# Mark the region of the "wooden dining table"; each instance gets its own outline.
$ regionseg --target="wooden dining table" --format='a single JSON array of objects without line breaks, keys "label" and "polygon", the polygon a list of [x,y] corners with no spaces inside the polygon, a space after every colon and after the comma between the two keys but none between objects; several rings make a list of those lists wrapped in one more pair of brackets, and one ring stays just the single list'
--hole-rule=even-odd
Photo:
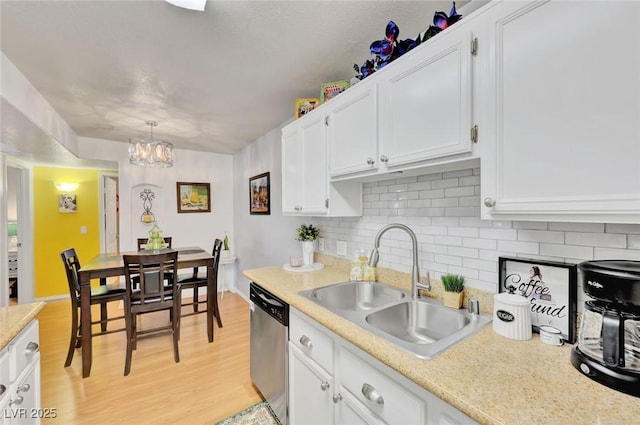
[{"label": "wooden dining table", "polygon": [[[91,287],[91,279],[100,279],[100,284],[106,284],[106,278],[124,276],[125,272],[124,267],[123,255],[132,254],[136,255],[153,254],[153,250],[138,251],[115,253],[101,253],[80,268],[79,275],[81,298],[80,314],[81,322],[82,374],[83,378],[89,377],[91,371],[92,359],[91,304],[90,305]],[[217,280],[214,276],[214,258],[212,254],[199,247],[185,247],[183,248],[163,249],[159,252],[167,252],[178,251],[178,258],[177,269],[183,269],[203,266],[207,268],[207,303],[206,322],[209,343],[214,341],[214,326],[213,319],[216,315],[218,327],[223,327],[218,308],[217,291]],[[107,314],[103,309],[100,314]]]}]

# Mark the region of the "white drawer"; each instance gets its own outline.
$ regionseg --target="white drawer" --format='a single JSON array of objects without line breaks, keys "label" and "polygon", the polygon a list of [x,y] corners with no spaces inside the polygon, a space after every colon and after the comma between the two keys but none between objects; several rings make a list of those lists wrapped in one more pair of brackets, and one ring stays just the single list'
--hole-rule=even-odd
[{"label": "white drawer", "polygon": [[301,313],[296,313],[292,310],[290,315],[289,340],[304,353],[311,358],[330,374],[333,374],[333,353],[334,347],[332,338],[319,329],[304,318]]},{"label": "white drawer", "polygon": [[[418,398],[386,375],[377,370],[374,366],[345,348],[341,347],[339,355],[339,373],[341,385],[365,406],[378,415],[387,423],[401,423],[422,424],[426,422],[426,407],[424,401]],[[369,397],[365,396],[368,387]],[[381,402],[375,401],[378,396]]]},{"label": "white drawer", "polygon": [[32,359],[36,358],[36,354],[39,350],[39,324],[37,320],[34,320],[22,330],[19,335],[15,337],[9,346],[10,362],[10,379],[13,383],[16,379]]}]

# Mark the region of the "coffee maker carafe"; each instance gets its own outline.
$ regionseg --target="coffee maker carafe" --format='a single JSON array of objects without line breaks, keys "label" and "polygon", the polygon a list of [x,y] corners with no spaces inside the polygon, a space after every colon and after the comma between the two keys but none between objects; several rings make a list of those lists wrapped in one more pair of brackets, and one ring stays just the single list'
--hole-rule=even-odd
[{"label": "coffee maker carafe", "polygon": [[588,377],[611,388],[640,397],[640,261],[610,260],[580,262],[578,267],[582,272],[583,291],[594,299],[585,302],[584,312],[578,336],[578,345],[572,350],[571,361],[574,366]]}]

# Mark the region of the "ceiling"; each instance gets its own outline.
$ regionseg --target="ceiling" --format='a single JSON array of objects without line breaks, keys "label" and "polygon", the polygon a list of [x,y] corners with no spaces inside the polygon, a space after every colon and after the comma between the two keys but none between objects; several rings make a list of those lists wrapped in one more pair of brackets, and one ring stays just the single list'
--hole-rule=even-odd
[{"label": "ceiling", "polygon": [[[429,26],[437,9],[449,13],[451,1],[208,1],[204,13],[182,9],[160,0],[148,1],[23,1],[1,0],[0,5],[2,51],[16,66],[79,136],[127,143],[129,138],[148,134],[147,120],[158,121],[153,136],[173,142],[176,148],[228,154],[233,154],[292,117],[296,98],[319,97],[320,85],[325,82],[352,78],[355,74],[352,67],[370,58],[369,46],[372,41],[383,38],[387,21],[392,20],[400,27],[400,38],[414,38]],[[2,151],[16,150],[55,162],[60,149],[39,145],[53,142],[45,134],[36,139],[36,129],[20,128],[30,123],[2,104]],[[34,142],[26,143],[20,138],[25,134],[32,134]],[[458,8],[467,1],[458,1]]]}]

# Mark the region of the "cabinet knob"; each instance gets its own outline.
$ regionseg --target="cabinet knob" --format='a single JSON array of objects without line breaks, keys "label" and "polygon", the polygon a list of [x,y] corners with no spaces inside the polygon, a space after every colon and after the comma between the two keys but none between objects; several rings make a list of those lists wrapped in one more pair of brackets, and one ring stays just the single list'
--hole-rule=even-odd
[{"label": "cabinet knob", "polygon": [[366,383],[364,383],[361,390],[363,395],[369,400],[378,404],[384,404],[384,402],[383,398],[377,391],[374,387]]},{"label": "cabinet knob", "polygon": [[385,163],[388,162],[388,157],[385,155],[381,155],[380,158],[381,162]]},{"label": "cabinet knob", "polygon": [[312,343],[311,339],[307,336],[306,335],[302,335],[299,340],[300,344],[307,348],[311,349],[312,347]]},{"label": "cabinet knob", "polygon": [[23,392],[27,392],[31,389],[30,384],[26,383],[21,386],[17,388],[17,393]]},{"label": "cabinet knob", "polygon": [[322,391],[325,391],[330,388],[330,386],[329,382],[325,381],[321,383],[320,387]]},{"label": "cabinet knob", "polygon": [[6,386],[2,384],[0,384],[0,397],[6,390]]},{"label": "cabinet knob", "polygon": [[374,159],[370,157],[368,158],[367,159],[367,164],[370,165],[374,165],[375,163]]},{"label": "cabinet knob", "polygon": [[332,395],[333,402],[336,404],[339,403],[342,399],[342,395],[339,393]]},{"label": "cabinet knob", "polygon": [[17,405],[21,405],[24,400],[25,399],[21,396],[17,396],[14,400],[10,400],[9,404],[12,405],[12,404]]},{"label": "cabinet knob", "polygon": [[492,198],[486,197],[483,202],[486,207],[491,208],[495,206],[496,205],[496,201]]},{"label": "cabinet knob", "polygon": [[25,354],[28,355],[32,354],[38,351],[39,347],[39,346],[37,343],[33,342],[29,342],[26,347],[25,350]]}]

